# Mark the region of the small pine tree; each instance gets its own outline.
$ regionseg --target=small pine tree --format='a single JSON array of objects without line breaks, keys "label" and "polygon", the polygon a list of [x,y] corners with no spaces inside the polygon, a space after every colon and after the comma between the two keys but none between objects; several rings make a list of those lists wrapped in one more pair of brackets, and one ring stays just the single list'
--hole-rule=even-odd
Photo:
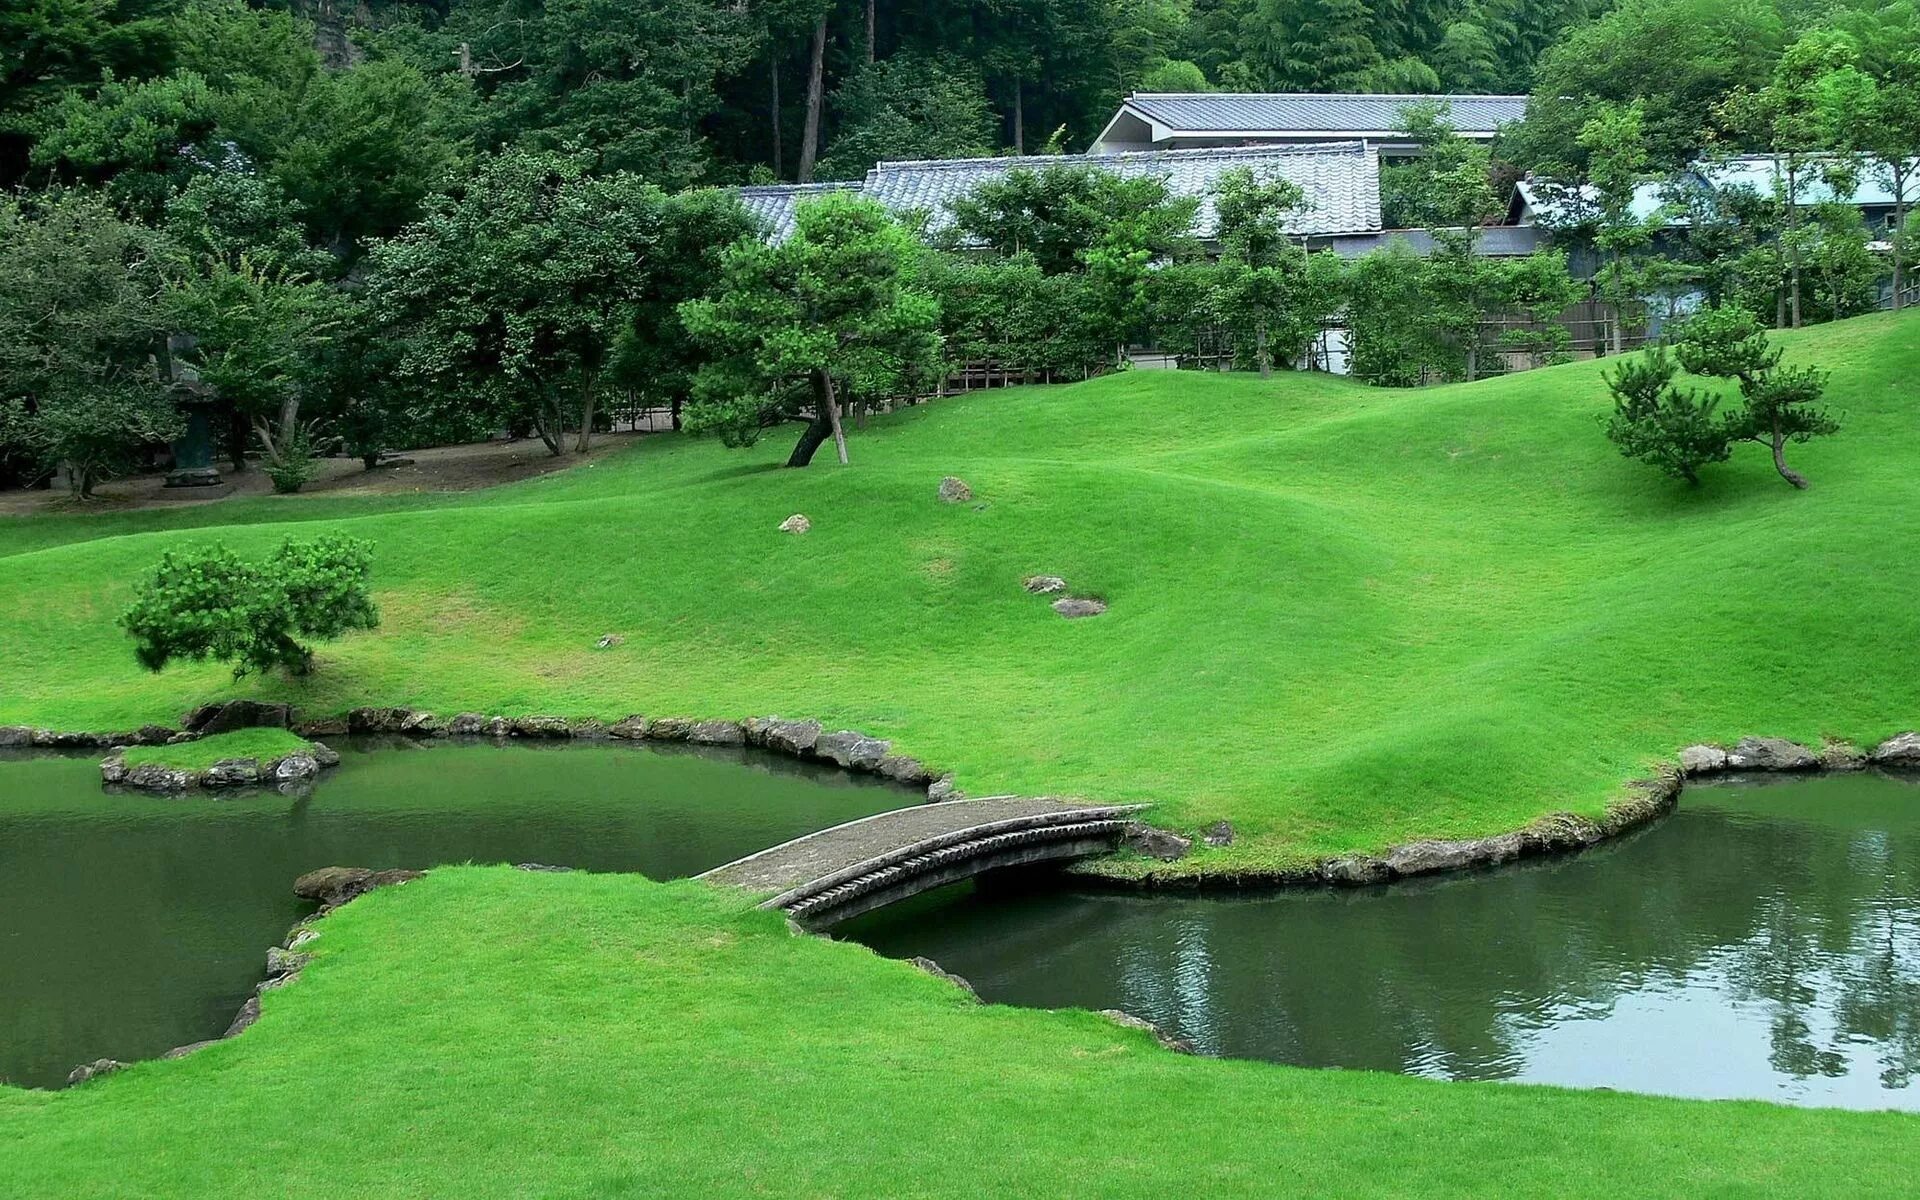
[{"label": "small pine tree", "polygon": [[1716,412],[1719,398],[1692,388],[1682,390],[1671,385],[1680,366],[1665,347],[1656,347],[1645,356],[1627,361],[1606,378],[1615,400],[1615,409],[1606,422],[1606,433],[1626,457],[1650,464],[1665,474],[1698,486],[1700,466],[1730,458],[1732,438]]}]

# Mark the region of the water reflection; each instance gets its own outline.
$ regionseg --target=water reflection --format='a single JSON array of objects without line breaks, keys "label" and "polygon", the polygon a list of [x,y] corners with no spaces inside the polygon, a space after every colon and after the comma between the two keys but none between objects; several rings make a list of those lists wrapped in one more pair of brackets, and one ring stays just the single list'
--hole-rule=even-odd
[{"label": "water reflection", "polygon": [[304,911],[289,889],[296,875],[332,863],[394,868],[456,862],[540,862],[666,877],[691,874],[813,830],[915,801],[917,794],[865,777],[749,750],[522,742],[505,745],[356,738],[339,744],[345,760],[307,796],[193,793],[175,797],[103,793],[95,755],[8,756],[0,761],[0,1080],[34,1086],[57,1086],[75,1064],[101,1057],[141,1059],[221,1032],[262,975],[264,953]]},{"label": "water reflection", "polygon": [[1654,829],[1579,857],[1391,888],[1231,898],[1068,894],[964,896],[911,913],[879,914],[844,931],[891,955],[924,954],[969,978],[989,1000],[1047,1006],[1124,1007],[1190,1039],[1205,1052],[1307,1065],[1383,1069],[1442,1078],[1527,1080],[1710,1097],[1754,1097],[1804,1104],[1920,1108],[1912,1077],[1920,1060],[1920,790],[1911,779],[1858,775],[1690,788],[1678,813]]}]

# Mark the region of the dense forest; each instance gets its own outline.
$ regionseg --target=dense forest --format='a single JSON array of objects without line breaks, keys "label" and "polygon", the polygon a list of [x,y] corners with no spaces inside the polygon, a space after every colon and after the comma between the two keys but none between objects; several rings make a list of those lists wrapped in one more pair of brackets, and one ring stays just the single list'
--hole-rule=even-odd
[{"label": "dense forest", "polygon": [[[860,411],[968,361],[1050,378],[1117,366],[1129,344],[1226,337],[1231,360],[1264,370],[1313,361],[1307,343],[1337,317],[1351,336],[1351,369],[1383,384],[1474,377],[1494,351],[1552,362],[1568,345],[1553,316],[1584,294],[1607,306],[1613,352],[1654,296],[1692,289],[1791,325],[1870,309],[1888,267],[1854,208],[1708,196],[1688,213],[1685,254],[1658,253],[1635,191],[1707,150],[1783,151],[1798,179],[1857,184],[1862,168],[1908,173],[1920,139],[1920,13],[1912,0],[1002,0],[964,5],[943,0],[362,0],[17,0],[0,17],[0,478],[44,482],[60,466],[80,492],[181,435],[184,408],[211,414],[236,471],[253,455],[292,490],[324,447],[376,461],[381,448],[513,430],[584,448],[609,399],[682,411],[731,439],[810,413],[817,446],[841,400]],[[1223,186],[1216,244],[1203,250],[1189,227],[1197,199],[1087,171],[1017,173],[955,226],[982,257],[921,246],[870,199],[823,208],[788,248],[758,246],[747,212],[716,184],[860,177],[876,160],[1082,149],[1130,90],[1528,91],[1528,117],[1489,148],[1452,136],[1443,106],[1407,110],[1426,156],[1382,174],[1389,223],[1433,230],[1434,252],[1383,251],[1349,263],[1306,253],[1280,230],[1300,195],[1248,177]],[[1474,228],[1499,218],[1511,180],[1527,171],[1565,183],[1563,201],[1590,211],[1562,246],[1504,263],[1479,255]],[[1529,313],[1533,341],[1482,344],[1488,314]],[[1568,277],[1569,248],[1600,262],[1590,279]],[[1893,238],[1894,297],[1899,287],[1908,232]],[[845,321],[824,343],[833,304]]]}]

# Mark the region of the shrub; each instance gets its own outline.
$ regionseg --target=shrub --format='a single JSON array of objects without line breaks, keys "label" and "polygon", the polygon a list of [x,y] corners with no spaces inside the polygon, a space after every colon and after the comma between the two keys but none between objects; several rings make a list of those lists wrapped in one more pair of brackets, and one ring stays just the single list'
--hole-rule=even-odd
[{"label": "shrub", "polygon": [[371,546],[359,539],[328,535],[309,542],[289,539],[262,563],[247,563],[221,544],[165,554],[120,622],[136,640],[135,654],[143,666],[158,673],[174,658],[233,662],[235,677],[279,667],[294,675],[307,673],[313,652],[294,638],[329,640],[352,630],[376,628],[379,619],[370,594]]}]

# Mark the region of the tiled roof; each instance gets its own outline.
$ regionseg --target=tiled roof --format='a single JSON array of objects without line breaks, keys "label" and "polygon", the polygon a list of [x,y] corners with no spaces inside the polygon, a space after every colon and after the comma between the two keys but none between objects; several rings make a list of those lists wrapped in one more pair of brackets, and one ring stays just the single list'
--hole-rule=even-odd
[{"label": "tiled roof", "polygon": [[807,184],[787,184],[744,186],[736,189],[742,204],[767,229],[769,241],[782,242],[793,233],[796,206],[803,199],[839,190],[859,190],[858,182],[826,182]]},{"label": "tiled roof", "polygon": [[1318,132],[1344,134],[1397,131],[1403,107],[1419,101],[1445,101],[1451,105],[1451,119],[1461,133],[1493,134],[1499,124],[1519,121],[1525,115],[1526,95],[1425,95],[1387,94],[1239,93],[1135,93],[1124,103],[1138,113],[1173,130],[1196,133],[1279,132]]},{"label": "tiled roof", "polygon": [[1201,197],[1195,232],[1202,238],[1214,235],[1216,220],[1211,193],[1223,172],[1244,166],[1267,178],[1282,177],[1302,187],[1310,209],[1290,216],[1287,228],[1296,235],[1314,236],[1375,231],[1381,228],[1377,158],[1362,142],[1346,142],[1303,146],[1262,146],[1132,152],[1096,155],[1037,156],[880,163],[869,173],[862,190],[896,212],[926,211],[929,231],[936,232],[951,221],[947,206],[983,183],[1017,169],[1041,170],[1053,166],[1086,166],[1128,177],[1156,175],[1166,178],[1174,195]]}]

